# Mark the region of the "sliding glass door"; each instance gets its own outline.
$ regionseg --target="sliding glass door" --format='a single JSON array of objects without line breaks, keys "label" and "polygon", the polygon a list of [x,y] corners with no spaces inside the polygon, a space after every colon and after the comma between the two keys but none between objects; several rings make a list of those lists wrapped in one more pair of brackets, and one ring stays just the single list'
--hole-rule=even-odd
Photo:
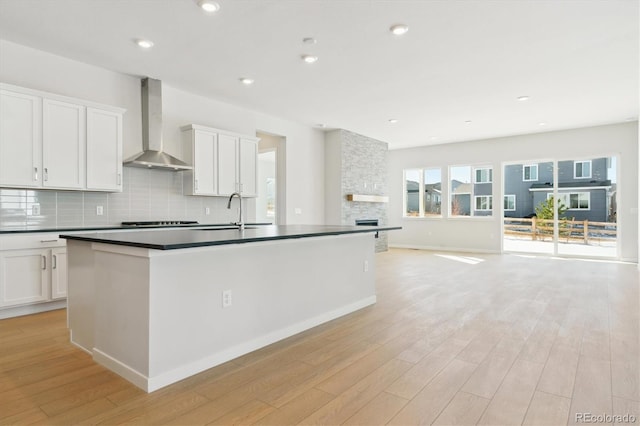
[{"label": "sliding glass door", "polygon": [[617,258],[617,189],[617,162],[615,157],[596,157],[554,161],[535,161],[504,165],[503,247],[505,251],[593,257]]}]

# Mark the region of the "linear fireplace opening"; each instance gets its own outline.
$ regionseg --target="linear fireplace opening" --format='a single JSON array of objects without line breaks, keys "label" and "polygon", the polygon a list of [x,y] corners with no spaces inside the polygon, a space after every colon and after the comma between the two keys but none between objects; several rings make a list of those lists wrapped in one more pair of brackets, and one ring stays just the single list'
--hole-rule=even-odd
[{"label": "linear fireplace opening", "polygon": [[[380,220],[376,219],[356,219],[355,222],[356,226],[378,226]],[[379,238],[379,234],[377,231],[375,234],[375,238]]]}]

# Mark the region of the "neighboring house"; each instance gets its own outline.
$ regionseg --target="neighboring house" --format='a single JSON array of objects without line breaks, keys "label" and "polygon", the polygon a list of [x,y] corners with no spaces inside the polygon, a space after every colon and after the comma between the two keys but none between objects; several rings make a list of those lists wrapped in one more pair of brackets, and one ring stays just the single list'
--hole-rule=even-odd
[{"label": "neighboring house", "polygon": [[[578,220],[588,220],[598,222],[606,222],[615,216],[615,190],[612,190],[612,183],[607,178],[607,170],[610,166],[608,158],[598,158],[590,160],[562,161],[558,163],[558,191],[560,200],[568,208],[564,216]],[[553,166],[552,162],[511,165],[506,166],[504,180],[505,184],[504,217],[529,217],[535,214],[535,207],[553,194]]]},{"label": "neighboring house", "polygon": [[[424,203],[424,211],[426,215],[441,215],[441,183],[439,182],[434,184],[425,184]],[[407,199],[407,207],[406,216],[419,216],[419,190],[420,184],[415,181],[408,180],[406,183]]]},{"label": "neighboring house", "polygon": [[424,210],[426,215],[440,215],[441,213],[442,196],[441,191],[441,182],[431,184],[425,184],[424,205],[425,203]]},{"label": "neighboring house", "polygon": [[451,214],[454,216],[466,216],[470,215],[471,203],[471,190],[472,188],[470,183],[464,183],[453,179],[451,183],[452,199]]}]

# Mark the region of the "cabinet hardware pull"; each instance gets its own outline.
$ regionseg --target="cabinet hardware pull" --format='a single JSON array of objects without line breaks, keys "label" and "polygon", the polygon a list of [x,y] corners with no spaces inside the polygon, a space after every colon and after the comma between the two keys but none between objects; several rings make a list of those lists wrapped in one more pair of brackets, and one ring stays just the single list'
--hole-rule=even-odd
[{"label": "cabinet hardware pull", "polygon": [[44,181],[48,181],[48,168],[44,168]]},{"label": "cabinet hardware pull", "polygon": [[58,256],[54,255],[52,257],[52,269],[56,269],[57,267],[57,257]]},{"label": "cabinet hardware pull", "polygon": [[38,181],[38,168],[36,167],[34,167],[34,180],[37,181]]},{"label": "cabinet hardware pull", "polygon": [[198,180],[196,179],[194,183],[195,183],[195,190],[198,190]]},{"label": "cabinet hardware pull", "polygon": [[42,269],[45,270],[46,270],[46,256],[42,255]]},{"label": "cabinet hardware pull", "polygon": [[122,184],[122,180],[121,173],[118,173],[117,176],[117,185],[121,185]]},{"label": "cabinet hardware pull", "polygon": [[58,242],[58,239],[51,239],[49,240],[42,240],[39,242],[43,243],[54,242]]}]

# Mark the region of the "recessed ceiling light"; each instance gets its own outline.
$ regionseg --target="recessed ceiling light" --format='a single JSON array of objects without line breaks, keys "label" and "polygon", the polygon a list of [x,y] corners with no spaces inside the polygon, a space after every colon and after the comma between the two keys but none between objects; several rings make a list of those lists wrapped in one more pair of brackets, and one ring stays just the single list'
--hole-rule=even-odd
[{"label": "recessed ceiling light", "polygon": [[438,139],[439,138],[435,136],[431,136],[430,139],[431,140],[433,141]]},{"label": "recessed ceiling light", "polygon": [[145,49],[149,49],[154,46],[154,43],[152,41],[144,39],[139,39],[135,40],[135,42],[139,47]]},{"label": "recessed ceiling light", "polygon": [[198,0],[198,5],[205,11],[209,13],[214,13],[218,11],[220,9],[220,5],[216,1],[210,0]]},{"label": "recessed ceiling light", "polygon": [[302,60],[307,63],[313,63],[317,62],[318,58],[317,56],[305,54],[301,56]]},{"label": "recessed ceiling light", "polygon": [[402,24],[395,24],[390,27],[389,30],[392,34],[397,35],[402,35],[408,32],[409,28],[408,25]]},{"label": "recessed ceiling light", "polygon": [[466,120],[464,123],[467,125],[471,124],[473,122],[470,120]]},{"label": "recessed ceiling light", "polygon": [[249,86],[247,85],[252,85],[254,82],[254,80],[250,78],[244,77],[239,79],[242,84]]},{"label": "recessed ceiling light", "polygon": [[398,123],[398,119],[389,119],[388,122],[393,124]]},{"label": "recessed ceiling light", "polygon": [[541,122],[537,124],[540,126],[544,126],[547,124],[545,122]]},{"label": "recessed ceiling light", "polygon": [[303,43],[306,44],[312,45],[317,43],[317,40],[315,38],[311,37],[307,37],[302,39]]},{"label": "recessed ceiling light", "polygon": [[520,101],[527,101],[531,98],[530,97],[525,95],[526,96],[521,96],[517,97],[517,100]]}]

